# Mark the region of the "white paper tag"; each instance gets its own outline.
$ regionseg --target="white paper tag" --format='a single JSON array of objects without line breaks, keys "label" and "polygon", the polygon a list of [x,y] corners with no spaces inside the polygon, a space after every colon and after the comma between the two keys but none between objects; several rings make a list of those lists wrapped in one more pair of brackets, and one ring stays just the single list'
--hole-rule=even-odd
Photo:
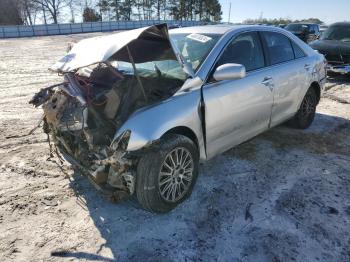
[{"label": "white paper tag", "polygon": [[190,38],[190,39],[198,41],[202,43],[205,43],[211,40],[212,40],[212,38],[204,35],[198,34],[191,34],[186,36],[188,37],[186,38]]}]

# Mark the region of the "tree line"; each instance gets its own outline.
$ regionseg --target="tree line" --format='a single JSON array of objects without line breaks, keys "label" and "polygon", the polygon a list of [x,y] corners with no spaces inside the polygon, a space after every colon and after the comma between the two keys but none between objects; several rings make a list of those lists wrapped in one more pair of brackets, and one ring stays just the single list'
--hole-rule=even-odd
[{"label": "tree line", "polygon": [[271,19],[263,18],[260,18],[256,19],[247,19],[243,21],[243,24],[256,24],[273,25],[277,25],[275,26],[282,25],[286,25],[290,23],[297,23],[301,22],[308,23],[323,24],[324,22],[317,18],[311,18],[299,20],[292,20],[288,18],[279,18]]},{"label": "tree line", "polygon": [[219,0],[0,0],[0,25],[27,25],[57,23],[73,23],[78,20],[83,22],[100,21],[151,20],[185,20],[210,21],[220,21],[222,13]]}]

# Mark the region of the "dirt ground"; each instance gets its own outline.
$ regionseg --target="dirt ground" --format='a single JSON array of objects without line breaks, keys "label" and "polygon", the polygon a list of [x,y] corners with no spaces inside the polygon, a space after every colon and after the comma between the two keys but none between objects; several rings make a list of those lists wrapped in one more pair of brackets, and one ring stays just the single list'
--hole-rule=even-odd
[{"label": "dirt ground", "polygon": [[74,35],[19,39],[0,40],[0,250],[0,261],[67,261],[76,260],[99,261],[277,261],[350,261],[350,78],[331,79],[324,97],[320,103],[314,124],[308,130],[302,131],[280,126],[201,165],[200,175],[191,198],[167,215],[155,215],[142,210],[133,199],[120,203],[113,203],[101,196],[83,175],[74,172],[67,164],[61,166],[57,158],[47,161],[49,150],[45,135],[39,130],[30,136],[10,137],[25,135],[35,126],[41,115],[41,110],[32,108],[28,103],[33,94],[41,88],[60,81],[59,77],[48,72],[47,68],[65,53],[67,42],[91,35]]}]

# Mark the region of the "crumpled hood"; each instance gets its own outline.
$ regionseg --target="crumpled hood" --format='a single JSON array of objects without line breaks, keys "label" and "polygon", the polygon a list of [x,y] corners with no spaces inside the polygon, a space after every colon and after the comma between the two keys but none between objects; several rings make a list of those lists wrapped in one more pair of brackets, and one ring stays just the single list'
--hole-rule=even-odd
[{"label": "crumpled hood", "polygon": [[137,29],[104,36],[91,38],[83,40],[74,45],[70,52],[51,67],[49,69],[56,72],[65,73],[84,67],[101,62],[105,62],[112,58],[118,61],[131,62],[126,46],[128,47],[135,63],[141,63],[145,62],[177,59],[186,73],[193,77],[193,72],[192,67],[186,63],[178,49],[172,43],[169,37],[167,24],[161,24]]}]

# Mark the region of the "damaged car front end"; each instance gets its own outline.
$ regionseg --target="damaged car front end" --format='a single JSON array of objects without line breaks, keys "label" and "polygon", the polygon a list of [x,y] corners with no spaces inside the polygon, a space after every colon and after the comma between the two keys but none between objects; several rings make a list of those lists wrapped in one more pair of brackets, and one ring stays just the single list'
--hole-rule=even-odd
[{"label": "damaged car front end", "polygon": [[68,162],[81,169],[87,174],[97,188],[109,194],[118,200],[133,194],[135,189],[135,176],[134,172],[137,159],[137,152],[129,153],[127,149],[131,133],[129,129],[118,132],[122,126],[133,113],[142,108],[161,102],[174,95],[184,84],[188,76],[193,74],[192,68],[187,65],[170,41],[166,25],[163,24],[116,34],[84,40],[74,45],[68,54],[49,69],[64,76],[64,82],[40,90],[29,102],[36,107],[42,106],[44,113],[44,130],[49,139]]}]

